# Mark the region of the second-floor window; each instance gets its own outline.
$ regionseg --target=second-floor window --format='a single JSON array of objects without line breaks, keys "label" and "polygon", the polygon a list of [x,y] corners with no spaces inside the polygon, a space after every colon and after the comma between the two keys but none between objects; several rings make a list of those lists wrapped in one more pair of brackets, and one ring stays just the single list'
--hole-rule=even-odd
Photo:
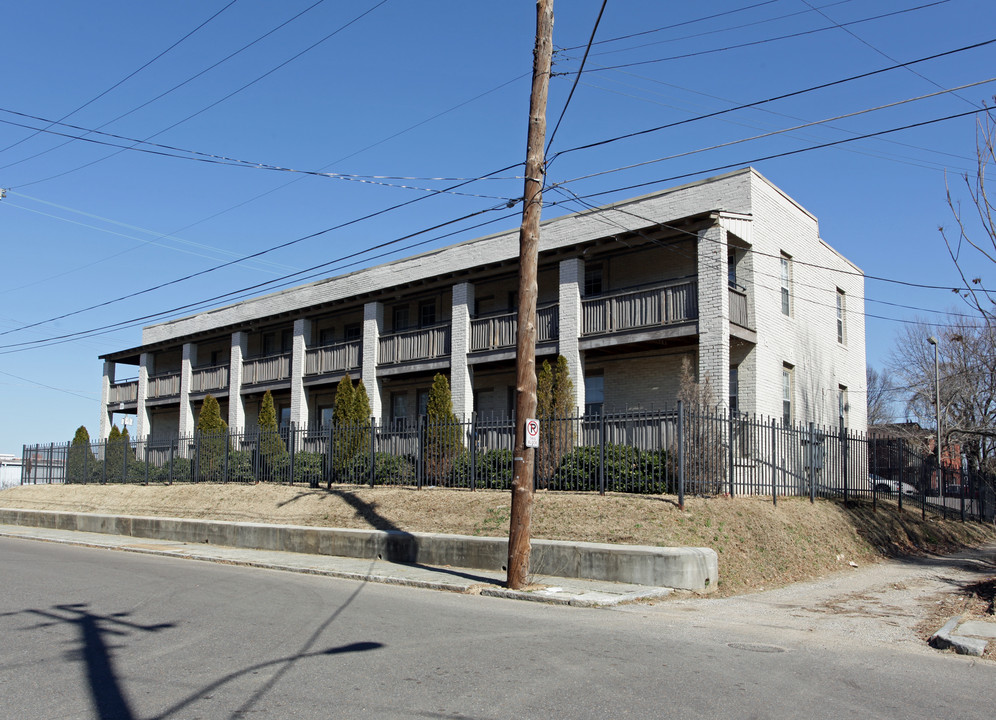
[{"label": "second-floor window", "polygon": [[844,291],[838,288],[836,292],[836,311],[837,337],[838,343],[844,344],[846,339],[845,314],[845,295]]},{"label": "second-floor window", "polygon": [[793,380],[793,367],[785,363],[782,370],[782,415],[783,425],[787,427],[791,424],[793,419],[792,412]]},{"label": "second-floor window", "polygon": [[437,320],[436,309],[436,304],[435,300],[431,300],[427,301],[424,301],[419,304],[419,327],[428,327],[436,324]]},{"label": "second-floor window", "polygon": [[791,257],[784,253],[782,253],[780,258],[781,308],[783,314],[787,316],[791,316]]},{"label": "second-floor window", "polygon": [[586,264],[584,272],[584,296],[588,297],[597,295],[603,293],[603,266],[600,264]]},{"label": "second-floor window", "polygon": [[392,313],[392,326],[393,332],[400,332],[408,329],[410,325],[409,316],[409,309],[408,305],[401,305],[393,308]]}]

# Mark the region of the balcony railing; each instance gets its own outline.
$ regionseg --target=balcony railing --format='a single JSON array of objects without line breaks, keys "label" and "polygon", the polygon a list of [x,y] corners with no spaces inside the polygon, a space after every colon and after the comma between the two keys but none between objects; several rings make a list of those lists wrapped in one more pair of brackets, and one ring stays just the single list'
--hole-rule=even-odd
[{"label": "balcony railing", "polygon": [[335,372],[343,372],[360,368],[361,364],[362,341],[356,340],[327,345],[307,350],[306,354],[305,375],[317,375]]},{"label": "balcony railing", "polygon": [[229,382],[229,365],[223,365],[194,368],[192,371],[191,382],[191,392],[200,392],[227,389]]},{"label": "balcony railing", "polygon": [[149,377],[148,382],[148,398],[153,399],[180,395],[180,371],[156,374]]},{"label": "balcony railing", "polygon": [[685,279],[660,284],[635,290],[621,291],[582,300],[582,312],[583,316],[582,335],[590,335],[617,332],[631,329],[648,328],[681,323],[698,319],[697,279]]},{"label": "balcony railing", "polygon": [[290,378],[291,353],[280,354],[248,359],[243,362],[243,384],[252,384],[285,380]]},{"label": "balcony railing", "polygon": [[109,404],[119,403],[136,402],[138,394],[138,380],[128,380],[111,384],[108,399]]},{"label": "balcony railing", "polygon": [[[517,312],[511,312],[471,320],[471,331],[470,352],[485,351],[512,347],[516,346],[517,322]],[[537,309],[537,342],[544,342],[558,339],[559,331],[559,312],[557,304]]]},{"label": "balcony railing", "polygon": [[747,296],[743,290],[731,286],[729,289],[729,312],[730,322],[746,329],[751,329],[749,322]]},{"label": "balcony railing", "polygon": [[429,360],[448,356],[450,352],[451,328],[449,324],[383,335],[379,340],[379,364],[395,364],[416,361]]}]

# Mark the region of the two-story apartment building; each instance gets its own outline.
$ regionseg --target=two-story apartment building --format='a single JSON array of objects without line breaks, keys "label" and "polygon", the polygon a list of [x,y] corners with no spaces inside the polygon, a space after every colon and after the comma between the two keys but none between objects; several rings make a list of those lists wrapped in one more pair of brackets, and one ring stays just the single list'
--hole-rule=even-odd
[{"label": "two-story apartment building", "polygon": [[[820,239],[818,220],[751,167],[735,172],[545,222],[541,228],[537,362],[561,354],[569,361],[579,411],[659,409],[675,406],[683,362],[712,389],[717,404],[794,423],[813,422],[865,430],[864,280],[861,271]],[[232,430],[254,427],[263,392],[271,390],[282,422],[317,427],[330,421],[336,385],[345,374],[362,378],[379,422],[412,419],[423,411],[434,373],[448,374],[457,415],[508,415],[514,406],[518,230],[511,230],[144,328],[141,346],[105,354],[100,432],[106,438],[116,413],[135,414],[137,437],[193,433],[200,404],[208,393],[218,398]],[[119,381],[121,365],[137,369],[137,379]]]}]

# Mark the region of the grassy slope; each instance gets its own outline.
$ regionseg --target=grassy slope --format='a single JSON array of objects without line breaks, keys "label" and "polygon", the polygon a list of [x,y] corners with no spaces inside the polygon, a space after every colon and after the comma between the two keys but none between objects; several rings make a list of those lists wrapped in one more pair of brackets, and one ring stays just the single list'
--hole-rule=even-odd
[{"label": "grassy slope", "polygon": [[[922,523],[919,512],[898,512],[895,503],[881,500],[876,513],[869,502],[857,502],[846,508],[838,502],[783,498],[775,508],[769,500],[754,498],[690,498],[681,512],[673,497],[612,494],[606,496],[537,492],[532,517],[532,535],[537,538],[665,546],[707,546],[716,550],[720,559],[720,593],[726,595],[803,580],[896,554],[951,550],[996,539],[994,527],[931,517]],[[503,537],[508,534],[509,493],[335,486],[330,490],[280,485],[196,485],[165,486],[115,485],[32,486],[16,487],[0,492],[0,506],[138,515],[155,515],[337,527],[389,529]]]}]

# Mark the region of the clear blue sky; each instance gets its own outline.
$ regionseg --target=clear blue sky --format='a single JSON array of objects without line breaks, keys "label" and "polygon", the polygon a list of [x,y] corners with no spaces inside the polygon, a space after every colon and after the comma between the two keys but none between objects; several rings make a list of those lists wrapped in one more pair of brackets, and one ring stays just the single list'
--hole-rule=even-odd
[{"label": "clear blue sky", "polygon": [[[523,191],[518,167],[441,195],[426,193],[493,172],[523,160],[536,6],[531,2],[240,0],[168,2],[38,0],[6,6],[0,31],[0,186],[9,190],[0,207],[3,268],[0,307],[0,452],[20,452],[22,443],[68,441],[80,423],[97,433],[101,366],[98,354],[140,345],[142,318],[325,264],[327,275],[387,260],[366,255],[336,264],[336,258],[483,210],[487,213],[390,246],[401,255],[516,226],[519,218],[502,204]],[[545,218],[582,209],[570,192],[601,204],[752,164],[820,219],[822,237],[870,275],[952,287],[960,284],[936,227],[951,224],[944,181],[975,168],[975,118],[970,116],[777,159],[758,158],[971,111],[996,91],[996,82],[700,153],[706,148],[996,77],[996,44],[751,108],[556,157],[548,177],[571,192],[548,191]],[[693,3],[609,0],[589,60],[553,144],[554,152],[703,115],[996,38],[996,4],[989,0],[718,0]],[[868,280],[866,308],[867,323],[869,363],[881,367],[902,321],[959,306],[952,293]],[[600,0],[560,0],[555,9],[556,66],[548,106],[551,127],[559,116],[600,7]],[[120,301],[115,299],[420,198],[426,198],[239,264]],[[144,145],[141,153],[24,128],[17,124],[73,135],[86,132],[49,122],[58,121],[131,139],[90,133],[87,139],[127,146],[144,139],[180,150]],[[220,158],[354,177],[332,178],[247,167]],[[120,328],[68,342],[21,345],[120,323]],[[103,302],[106,306],[22,329]],[[609,172],[635,163],[669,157],[651,165]]]}]

